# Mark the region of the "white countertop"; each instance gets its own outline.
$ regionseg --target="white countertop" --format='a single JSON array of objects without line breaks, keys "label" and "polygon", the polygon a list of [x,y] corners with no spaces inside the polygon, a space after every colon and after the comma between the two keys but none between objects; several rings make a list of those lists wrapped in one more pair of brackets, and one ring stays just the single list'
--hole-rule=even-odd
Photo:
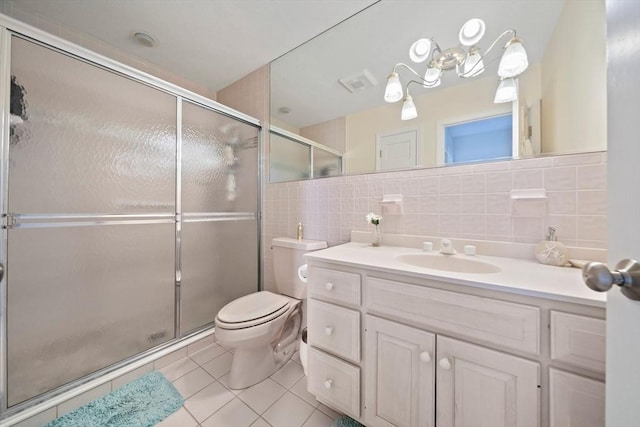
[{"label": "white countertop", "polygon": [[446,271],[415,266],[396,260],[396,256],[403,254],[415,254],[426,253],[418,249],[394,246],[373,247],[366,243],[352,242],[326,249],[312,252],[305,255],[309,261],[319,261],[414,277],[439,280],[457,284],[500,291],[598,307],[606,308],[606,293],[592,291],[583,282],[580,269],[574,268],[549,266],[540,264],[535,261],[489,256],[478,255],[471,257],[463,254],[449,255],[442,255],[434,251],[428,253],[435,256],[447,256],[464,257],[497,265],[502,271],[495,273],[477,274]]}]

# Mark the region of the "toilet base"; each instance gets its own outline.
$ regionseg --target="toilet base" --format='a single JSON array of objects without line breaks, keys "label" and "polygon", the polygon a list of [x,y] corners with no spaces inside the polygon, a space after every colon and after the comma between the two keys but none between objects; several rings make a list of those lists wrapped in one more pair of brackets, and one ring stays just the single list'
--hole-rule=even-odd
[{"label": "toilet base", "polygon": [[271,345],[262,348],[240,349],[235,349],[229,380],[229,387],[234,390],[245,389],[260,382],[269,377],[289,361],[295,350],[295,343],[293,343],[286,348],[276,352]]}]

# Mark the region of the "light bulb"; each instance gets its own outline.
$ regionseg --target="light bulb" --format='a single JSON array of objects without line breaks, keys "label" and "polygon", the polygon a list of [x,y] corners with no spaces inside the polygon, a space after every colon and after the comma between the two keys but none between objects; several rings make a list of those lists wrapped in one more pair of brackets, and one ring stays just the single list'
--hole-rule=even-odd
[{"label": "light bulb", "polygon": [[411,96],[407,94],[404,99],[402,108],[401,113],[401,120],[409,120],[413,119],[417,117],[417,110],[415,105]]},{"label": "light bulb", "polygon": [[485,32],[485,24],[483,20],[478,18],[474,18],[466,22],[461,28],[459,32],[459,40],[462,45],[467,46],[471,46],[477,44],[482,38]]},{"label": "light bulb", "polygon": [[441,76],[442,70],[436,67],[430,66],[425,73],[423,86],[427,88],[433,88],[439,86],[441,82]]},{"label": "light bulb", "polygon": [[516,80],[513,78],[508,78],[501,81],[497,89],[496,94],[494,99],[494,103],[501,103],[510,102],[514,101],[518,99],[518,93]]},{"label": "light bulb", "polygon": [[409,55],[411,60],[416,63],[420,63],[424,61],[428,58],[431,48],[432,43],[430,39],[422,38],[413,43],[410,48]]},{"label": "light bulb", "polygon": [[387,77],[387,84],[385,89],[384,100],[391,103],[396,102],[402,99],[403,95],[403,91],[402,86],[397,73],[393,72]]},{"label": "light bulb", "polygon": [[498,75],[502,78],[514,77],[525,71],[528,67],[528,61],[527,54],[520,39],[514,37],[507,45],[504,53],[501,59],[498,70]]}]

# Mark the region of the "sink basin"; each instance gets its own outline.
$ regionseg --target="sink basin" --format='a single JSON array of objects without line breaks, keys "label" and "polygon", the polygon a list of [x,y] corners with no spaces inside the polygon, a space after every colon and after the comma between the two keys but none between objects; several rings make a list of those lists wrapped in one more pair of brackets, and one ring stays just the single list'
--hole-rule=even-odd
[{"label": "sink basin", "polygon": [[405,254],[396,256],[396,260],[414,266],[439,270],[463,273],[483,274],[496,273],[502,271],[499,267],[493,264],[483,261],[462,257],[458,255],[410,254]]}]

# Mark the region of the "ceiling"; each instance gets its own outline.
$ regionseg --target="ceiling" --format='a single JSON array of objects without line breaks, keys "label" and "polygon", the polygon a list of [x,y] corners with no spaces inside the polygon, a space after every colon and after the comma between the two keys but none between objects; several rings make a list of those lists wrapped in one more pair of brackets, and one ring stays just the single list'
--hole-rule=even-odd
[{"label": "ceiling", "polygon": [[[374,0],[124,0],[1,0],[5,8],[18,9],[45,17],[98,39],[114,47],[213,91],[218,91],[375,2]],[[143,31],[153,36],[157,42],[153,48],[144,47],[135,41],[133,33]]]}]

